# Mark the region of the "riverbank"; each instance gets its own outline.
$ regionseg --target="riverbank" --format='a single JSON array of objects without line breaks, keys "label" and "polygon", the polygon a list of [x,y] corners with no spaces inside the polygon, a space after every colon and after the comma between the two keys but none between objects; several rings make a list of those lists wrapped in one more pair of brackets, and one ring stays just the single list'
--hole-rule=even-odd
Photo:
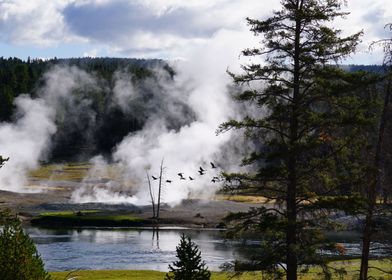
[{"label": "riverbank", "polygon": [[[78,187],[81,183],[68,181],[52,181],[50,182],[34,181],[35,190],[40,189],[41,193],[21,193],[6,191],[0,191],[0,209],[9,208],[18,215],[28,227],[33,220],[36,225],[48,227],[61,226],[61,225],[74,227],[93,226],[156,226],[155,221],[151,219],[153,213],[151,205],[141,206],[129,204],[83,203],[72,203],[71,198],[73,190]],[[222,227],[222,220],[229,212],[240,212],[247,211],[252,207],[256,207],[262,203],[253,197],[248,199],[240,197],[240,201],[233,201],[233,197],[225,197],[219,196],[206,199],[187,199],[176,205],[161,204],[161,208],[159,226],[178,226],[196,228],[218,228]],[[93,219],[87,215],[82,214],[87,211],[94,211],[102,213]],[[132,219],[123,219],[124,212],[127,216],[132,216]],[[105,222],[105,215],[108,219]]]},{"label": "riverbank", "polygon": [[[58,272],[51,272],[52,280],[63,280],[72,277],[78,276],[77,280],[160,280],[164,278],[165,272],[149,270],[97,270],[93,271]],[[373,279],[381,279],[385,280],[392,279],[392,259],[384,260],[374,260],[370,261],[370,266],[373,267],[370,271],[370,277]],[[357,260],[343,261],[335,261],[330,264],[334,269],[345,269],[347,273],[342,275],[342,278],[336,275],[331,279],[354,279],[358,274],[360,261],[356,259]],[[299,280],[314,280],[322,278],[321,269],[317,268],[311,268],[307,273],[299,275]],[[243,280],[261,279],[263,275],[259,272],[247,272],[234,279]],[[213,272],[212,275],[211,280],[221,280],[230,279],[233,275],[233,274],[222,272]],[[388,270],[391,273],[387,273]]]},{"label": "riverbank", "polygon": [[[71,278],[76,276],[78,280],[143,280],[160,280],[164,279],[165,272],[156,271],[136,270],[122,270],[118,271],[114,270],[107,270],[103,271],[90,271],[66,272],[54,272],[50,273],[53,279],[54,280],[62,280]],[[231,275],[221,272],[213,272],[210,280],[224,280],[229,279]],[[241,280],[252,280],[257,278],[261,276],[261,273],[247,273],[236,279]]]}]

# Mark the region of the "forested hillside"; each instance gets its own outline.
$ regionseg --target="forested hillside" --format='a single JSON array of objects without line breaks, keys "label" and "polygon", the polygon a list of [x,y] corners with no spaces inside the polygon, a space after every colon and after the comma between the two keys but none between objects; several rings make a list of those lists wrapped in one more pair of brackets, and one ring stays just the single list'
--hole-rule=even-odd
[{"label": "forested hillside", "polygon": [[[53,161],[72,160],[81,160],[96,153],[109,153],[114,146],[128,133],[141,129],[147,119],[158,111],[166,109],[157,105],[166,89],[162,85],[171,84],[174,72],[163,60],[130,59],[122,58],[78,58],[42,60],[38,59],[23,61],[17,58],[0,58],[0,122],[9,122],[14,120],[16,107],[13,100],[23,93],[37,98],[45,86],[46,80],[45,74],[56,68],[74,68],[90,74],[95,85],[89,88],[85,87],[78,88],[72,92],[73,102],[64,101],[56,119],[57,130],[53,140],[49,160]],[[114,102],[114,91],[120,81],[121,87],[126,87],[128,82],[132,84],[134,93],[131,100],[119,102],[126,103],[126,108],[118,102]],[[178,120],[168,112],[165,116],[170,119],[171,129],[179,128],[183,120]],[[191,110],[184,104],[177,104],[183,109],[191,114]]]}]

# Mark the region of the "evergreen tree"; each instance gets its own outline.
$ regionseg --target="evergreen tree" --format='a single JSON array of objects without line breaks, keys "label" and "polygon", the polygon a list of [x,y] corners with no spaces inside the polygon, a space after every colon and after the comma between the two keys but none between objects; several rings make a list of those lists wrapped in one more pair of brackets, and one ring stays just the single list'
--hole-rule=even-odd
[{"label": "evergreen tree", "polygon": [[0,87],[0,121],[8,121],[10,118],[12,114],[13,106],[13,99],[12,90],[7,86],[4,86]]},{"label": "evergreen tree", "polygon": [[180,244],[176,248],[176,257],[179,259],[172,264],[174,265],[169,265],[169,271],[164,278],[167,280],[206,280],[210,279],[211,274],[208,270],[204,261],[202,262],[201,253],[196,244],[192,241],[190,237],[183,234],[181,235]]},{"label": "evergreen tree", "polygon": [[[253,231],[262,233],[261,253],[250,260],[253,268],[278,272],[285,271],[288,280],[297,279],[298,267],[314,264],[325,266],[323,259],[316,253],[321,249],[332,249],[332,245],[325,242],[320,230],[325,224],[327,216],[325,211],[334,207],[347,207],[359,201],[352,197],[339,196],[339,176],[344,177],[337,165],[349,161],[349,147],[360,144],[355,135],[369,122],[366,115],[369,101],[361,99],[360,90],[373,80],[364,73],[348,73],[333,64],[353,53],[359,41],[361,32],[348,37],[340,37],[341,31],[330,27],[327,22],[347,14],[340,11],[343,0],[282,0],[282,9],[266,20],[247,19],[252,31],[257,35],[264,35],[263,47],[244,50],[242,55],[252,57],[261,56],[265,58],[265,65],[255,63],[242,66],[244,73],[240,75],[230,73],[237,84],[250,86],[236,98],[241,102],[247,102],[259,111],[251,110],[242,120],[231,120],[221,125],[220,132],[232,129],[243,129],[248,137],[252,138],[256,148],[243,160],[243,164],[256,166],[256,172],[233,174],[226,174],[229,189],[258,193],[276,202],[276,207],[272,208],[261,207],[246,213],[233,214],[228,219],[236,222],[236,232]],[[238,261],[235,269],[240,269],[241,265]]]},{"label": "evergreen tree", "polygon": [[18,218],[10,215],[10,214],[6,212],[1,214],[1,225],[3,226],[2,231],[0,234],[0,272],[2,280],[47,280],[51,278],[44,269],[44,264],[37,251],[33,242],[24,231]]}]

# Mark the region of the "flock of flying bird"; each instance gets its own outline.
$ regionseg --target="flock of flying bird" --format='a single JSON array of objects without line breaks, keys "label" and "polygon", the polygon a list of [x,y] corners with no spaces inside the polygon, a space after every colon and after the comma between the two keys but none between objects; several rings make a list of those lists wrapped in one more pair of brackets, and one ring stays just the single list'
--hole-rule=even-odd
[{"label": "flock of flying bird", "polygon": [[[206,174],[206,170],[204,169],[200,166],[198,171],[197,171],[199,174],[201,176]],[[180,180],[186,180],[185,176],[184,178],[184,173],[179,173],[176,175],[178,175]],[[211,182],[215,183],[220,181],[219,177],[214,176],[211,181]],[[212,169],[216,169],[217,168],[215,164],[212,162],[210,162],[211,167]],[[160,177],[152,176],[151,176],[153,180],[158,180],[159,178]],[[188,176],[189,180],[191,181],[195,180],[195,178],[190,176]],[[166,183],[172,183],[172,180],[166,180]]]}]

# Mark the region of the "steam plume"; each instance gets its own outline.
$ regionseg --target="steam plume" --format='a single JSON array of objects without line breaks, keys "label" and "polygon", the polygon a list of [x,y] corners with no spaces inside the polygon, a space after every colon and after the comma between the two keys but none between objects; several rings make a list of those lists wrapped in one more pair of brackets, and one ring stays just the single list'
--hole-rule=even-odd
[{"label": "steam plume", "polygon": [[[57,130],[56,125],[56,119],[68,117],[70,120],[76,116],[68,113],[66,117],[63,109],[66,104],[71,104],[75,105],[74,98],[70,93],[77,88],[84,90],[92,90],[96,85],[94,78],[85,72],[75,67],[62,67],[56,66],[44,75],[44,85],[38,91],[38,97],[34,99],[26,95],[22,95],[15,99],[16,112],[13,123],[0,123],[0,155],[11,158],[2,168],[0,174],[0,188],[4,190],[17,191],[29,191],[25,187],[28,182],[28,176],[30,171],[39,167],[39,162],[45,159],[51,147],[52,139]],[[78,112],[85,111],[81,106],[68,106]],[[78,102],[78,104],[84,104],[87,102]]]},{"label": "steam plume", "polygon": [[[238,64],[238,60],[234,59],[232,53],[238,53],[242,46],[232,42],[233,50],[222,51],[226,47],[228,35],[232,32],[217,34],[212,44],[203,48],[197,48],[185,55],[194,59],[183,61],[178,61],[172,65],[177,73],[173,83],[169,83],[163,71],[155,70],[159,79],[148,87],[158,87],[162,96],[157,100],[161,101],[149,117],[142,130],[128,135],[117,146],[112,156],[115,163],[125,171],[125,180],[132,180],[136,189],[134,196],[139,204],[147,204],[149,199],[146,177],[146,170],[158,177],[160,161],[164,159],[164,175],[163,182],[169,179],[173,183],[164,183],[163,190],[163,201],[172,204],[178,203],[183,199],[190,197],[211,196],[219,188],[219,184],[214,183],[210,180],[219,173],[219,169],[210,169],[210,161],[217,162],[220,168],[229,169],[233,166],[238,166],[238,157],[225,156],[230,162],[223,161],[220,153],[233,137],[231,132],[216,136],[218,125],[239,113],[236,104],[233,104],[228,93],[231,81],[225,71],[228,64]],[[136,89],[117,87],[117,96],[133,96]],[[180,127],[173,126],[170,116],[174,111],[176,121],[185,120]],[[179,180],[177,173],[184,173],[187,179],[189,175],[196,180]],[[86,201],[79,193],[74,193],[73,200],[77,202]],[[101,196],[103,189],[94,189],[94,195],[89,194],[89,198]],[[180,104],[185,104],[192,109],[192,113],[182,110]],[[198,170],[201,165],[207,170],[206,175],[199,175]],[[152,180],[156,194],[158,185],[156,180]],[[112,201],[119,199],[113,195]],[[237,153],[239,149],[230,151]],[[121,197],[118,202],[125,201]],[[122,94],[121,89],[127,91]],[[127,84],[122,81],[121,85]],[[209,52],[204,51],[209,48]]]}]

